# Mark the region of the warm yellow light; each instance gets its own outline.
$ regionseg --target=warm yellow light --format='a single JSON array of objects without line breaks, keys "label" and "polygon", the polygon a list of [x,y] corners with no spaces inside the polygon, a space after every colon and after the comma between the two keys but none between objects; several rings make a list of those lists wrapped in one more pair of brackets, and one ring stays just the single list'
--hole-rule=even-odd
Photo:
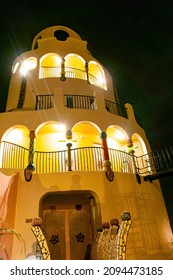
[{"label": "warm yellow light", "polygon": [[119,130],[116,130],[115,134],[115,138],[118,140],[125,140],[124,134]]},{"label": "warm yellow light", "polygon": [[112,148],[117,149],[118,147],[117,148],[117,143],[114,139],[108,138],[107,139],[107,143],[109,148]]},{"label": "warm yellow light", "polygon": [[37,64],[37,62],[36,58],[32,57],[33,58],[30,58],[24,61],[22,64],[20,71],[22,74],[23,75],[24,75],[30,70],[35,68]]},{"label": "warm yellow light", "polygon": [[61,65],[62,59],[59,55],[55,54],[49,54],[43,57],[42,58],[40,62],[41,62],[41,66],[44,67],[56,67]]},{"label": "warm yellow light", "polygon": [[59,124],[58,126],[58,130],[62,132],[66,132],[66,126],[63,124]]},{"label": "warm yellow light", "polygon": [[23,134],[22,130],[15,129],[11,131],[8,135],[6,139],[7,143],[8,142],[14,143],[20,145],[22,142],[23,138]]},{"label": "warm yellow light", "polygon": [[104,84],[104,79],[102,75],[97,75],[98,82],[101,84]]}]

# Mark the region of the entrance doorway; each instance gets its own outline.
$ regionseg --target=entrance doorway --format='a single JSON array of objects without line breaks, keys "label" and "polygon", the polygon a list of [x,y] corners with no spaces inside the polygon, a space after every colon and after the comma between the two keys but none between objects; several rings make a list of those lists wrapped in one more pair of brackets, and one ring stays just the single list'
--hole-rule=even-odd
[{"label": "entrance doorway", "polygon": [[95,233],[97,228],[100,224],[101,217],[97,216],[100,212],[98,209],[98,204],[95,197],[92,192],[88,191],[70,191],[66,192],[55,192],[46,194],[42,199],[40,205],[40,216],[43,220],[43,229],[48,245],[50,251],[51,259],[54,260],[80,260],[89,259],[90,257],[91,244],[93,236]]}]

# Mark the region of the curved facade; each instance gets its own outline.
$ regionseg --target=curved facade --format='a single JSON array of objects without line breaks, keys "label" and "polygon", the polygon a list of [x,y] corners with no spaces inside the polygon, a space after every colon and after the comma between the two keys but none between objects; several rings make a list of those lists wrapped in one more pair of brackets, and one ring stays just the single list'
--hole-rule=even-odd
[{"label": "curved facade", "polygon": [[[31,50],[18,56],[13,63],[6,108],[6,112],[0,114],[0,137],[1,141],[0,160],[1,174],[4,190],[9,189],[7,196],[2,190],[2,200],[5,206],[0,208],[1,220],[17,230],[21,235],[26,245],[26,252],[19,256],[18,241],[14,238],[7,242],[8,237],[3,236],[4,242],[9,244],[8,249],[9,259],[25,259],[36,255],[35,241],[29,224],[33,218],[38,216],[43,219],[45,234],[49,244],[52,259],[84,259],[86,248],[90,244],[98,227],[115,217],[119,218],[123,211],[131,212],[132,224],[127,243],[127,259],[171,259],[170,243],[172,232],[158,179],[152,183],[144,180],[144,175],[152,172],[149,158],[150,146],[143,128],[137,123],[132,105],[127,102],[122,108],[119,103],[118,95],[111,76],[103,65],[93,57],[87,48],[87,43],[75,32],[69,28],[62,26],[54,26],[45,29],[35,36]],[[81,232],[84,237],[82,241],[76,238]]]}]

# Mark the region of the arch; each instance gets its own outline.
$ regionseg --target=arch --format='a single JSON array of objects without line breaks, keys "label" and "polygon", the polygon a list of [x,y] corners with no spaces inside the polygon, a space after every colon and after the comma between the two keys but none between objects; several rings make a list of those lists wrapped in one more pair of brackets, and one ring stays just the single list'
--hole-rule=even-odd
[{"label": "arch", "polygon": [[40,58],[39,78],[39,79],[44,78],[56,77],[60,77],[61,75],[61,65],[62,59],[58,54],[54,53],[48,53],[46,54]]},{"label": "arch", "polygon": [[103,88],[103,89],[107,90],[106,83],[106,81],[104,71],[100,64],[95,61],[89,61],[88,66],[89,81],[90,83],[98,86]]},{"label": "arch", "polygon": [[102,151],[100,135],[100,129],[93,123],[84,121],[76,124],[75,125],[72,130],[73,136],[73,147],[75,143],[75,145],[77,149],[74,149],[72,155],[72,159],[74,162],[72,169],[74,168],[77,170],[102,170],[103,166],[102,165]]},{"label": "arch", "polygon": [[145,172],[151,171],[150,162],[147,150],[145,143],[143,139],[139,134],[135,133],[132,136],[132,140],[134,148],[135,153],[134,154],[136,158],[136,166],[138,171],[140,175],[147,173]]},{"label": "arch", "polygon": [[64,149],[66,149],[66,145],[65,147],[66,141],[66,128],[64,124],[53,121],[47,121],[49,122],[42,123],[36,130],[37,137],[36,144],[36,150],[39,151],[47,151],[51,152],[52,151],[56,151]]},{"label": "arch", "polygon": [[0,151],[0,166],[4,167],[5,168],[23,168],[26,166],[28,159],[28,155],[27,150],[29,147],[29,132],[28,128],[22,125],[15,125],[15,126],[8,128],[5,132],[2,137]]},{"label": "arch", "polygon": [[[91,243],[94,235],[98,227],[102,224],[100,204],[99,199],[96,193],[92,191],[88,190],[69,190],[71,191],[66,191],[48,192],[42,196],[39,202],[39,215],[43,221],[44,225],[44,230],[46,239],[50,241],[48,243],[51,256],[51,259],[85,259],[85,255],[87,248],[88,243],[92,244]],[[80,241],[80,246],[78,246],[78,242],[73,238],[79,233],[84,234],[85,237],[81,243]],[[55,228],[57,240],[51,240],[52,235],[55,234]],[[54,244],[53,241],[57,242],[56,250],[52,245]],[[60,238],[62,242],[58,245],[58,238]],[[75,177],[79,177],[76,174]],[[69,242],[65,242],[68,240]],[[78,178],[74,179],[77,180]]]},{"label": "arch", "polygon": [[107,138],[108,148],[112,148],[123,151],[127,152],[127,143],[128,135],[124,129],[122,127],[114,125],[112,125],[108,127],[106,131],[107,135]]},{"label": "arch", "polygon": [[75,124],[72,129],[73,137],[74,141],[78,142],[77,143],[77,147],[93,147],[99,145],[99,146],[101,145],[100,140],[100,134],[101,130],[100,129],[95,123],[84,121],[82,123],[82,121]]},{"label": "arch", "polygon": [[111,163],[111,167],[113,171],[120,172],[132,172],[133,170],[132,162],[130,157],[128,153],[127,146],[127,139],[129,138],[127,133],[126,132],[122,127],[114,125],[112,125],[108,127],[106,131],[107,135],[107,141],[109,153],[109,158]]},{"label": "arch", "polygon": [[68,78],[75,78],[82,79],[86,80],[87,77],[85,71],[85,60],[80,56],[76,54],[71,54],[73,53],[66,55],[64,59],[65,59],[65,76]]},{"label": "arch", "polygon": [[136,133],[135,132],[132,136],[132,140],[135,152],[136,157],[137,156],[140,156],[146,154],[147,154],[147,149],[144,141],[140,135]]},{"label": "arch", "polygon": [[2,137],[1,141],[4,141],[16,144],[26,148],[28,148],[29,144],[29,131],[27,127],[19,124],[11,127],[6,130]]}]

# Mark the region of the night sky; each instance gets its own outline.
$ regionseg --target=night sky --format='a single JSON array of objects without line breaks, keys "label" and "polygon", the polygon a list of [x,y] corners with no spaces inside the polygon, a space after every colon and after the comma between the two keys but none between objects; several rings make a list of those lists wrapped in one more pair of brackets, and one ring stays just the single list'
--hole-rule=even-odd
[{"label": "night sky", "polygon": [[[127,103],[131,103],[138,118],[140,118],[144,128],[152,149],[156,149],[166,147],[173,146],[173,5],[172,1],[122,1],[82,1],[80,6],[78,1],[48,1],[47,4],[43,1],[32,1],[24,2],[15,0],[15,3],[9,4],[4,3],[1,9],[0,28],[1,40],[0,63],[0,112],[4,111],[5,107],[12,64],[15,58],[22,53],[31,50],[32,42],[36,34],[46,28],[55,25],[62,25],[70,28],[77,32],[82,39],[88,41],[88,49],[95,58],[106,67],[112,77],[118,92],[121,105]],[[173,175],[160,181],[172,227],[173,225]]]}]

